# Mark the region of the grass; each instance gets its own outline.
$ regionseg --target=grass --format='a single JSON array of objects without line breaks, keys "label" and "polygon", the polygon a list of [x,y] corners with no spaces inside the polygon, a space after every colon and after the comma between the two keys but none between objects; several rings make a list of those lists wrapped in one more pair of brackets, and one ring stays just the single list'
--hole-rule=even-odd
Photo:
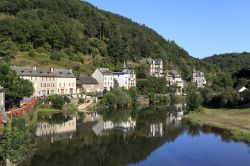
[{"label": "grass", "polygon": [[202,111],[198,112],[192,112],[185,116],[187,119],[194,123],[199,123],[228,130],[231,135],[232,135],[233,139],[240,141],[245,141],[249,143],[250,143],[250,108],[246,109],[215,109],[203,108]]},{"label": "grass", "polygon": [[90,56],[83,56],[84,58],[84,64],[82,64],[82,63],[69,60],[67,57],[62,57],[60,61],[52,60],[50,58],[50,54],[48,53],[37,53],[36,51],[36,56],[32,57],[29,56],[27,52],[19,52],[16,56],[11,62],[12,65],[21,66],[33,66],[35,65],[44,68],[49,68],[53,66],[55,68],[64,68],[68,69],[70,68],[75,70],[77,67],[79,71],[80,72],[88,74],[93,72],[95,68],[93,67],[95,66],[91,65],[93,60]]},{"label": "grass", "polygon": [[60,110],[50,109],[46,109],[48,108],[44,109],[37,109],[35,110],[38,116],[39,114],[41,116],[42,115],[46,116],[61,112]]}]

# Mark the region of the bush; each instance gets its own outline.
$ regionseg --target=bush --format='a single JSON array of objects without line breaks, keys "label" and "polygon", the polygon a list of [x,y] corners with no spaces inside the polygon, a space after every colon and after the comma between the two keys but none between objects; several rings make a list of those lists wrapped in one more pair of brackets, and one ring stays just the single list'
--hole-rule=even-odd
[{"label": "bush", "polygon": [[57,95],[53,95],[48,97],[48,101],[52,102],[51,103],[51,106],[55,109],[60,109],[61,110],[66,102],[65,98],[66,100],[65,96]]},{"label": "bush", "polygon": [[36,54],[34,50],[33,49],[29,51],[28,54],[30,57],[34,57]]},{"label": "bush", "polygon": [[52,60],[60,61],[61,60],[61,56],[60,53],[55,51],[55,52],[52,53],[50,57],[51,61]]},{"label": "bush", "polygon": [[193,85],[189,87],[188,86],[187,93],[187,104],[189,111],[192,111],[199,110],[200,107],[202,103],[202,97],[199,93],[198,89],[194,86]]}]

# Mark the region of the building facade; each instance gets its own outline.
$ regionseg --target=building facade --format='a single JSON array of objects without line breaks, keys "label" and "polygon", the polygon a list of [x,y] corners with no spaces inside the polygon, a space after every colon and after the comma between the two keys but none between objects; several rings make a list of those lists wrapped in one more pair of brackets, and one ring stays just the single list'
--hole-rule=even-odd
[{"label": "building facade", "polygon": [[114,77],[112,72],[107,68],[100,68],[96,69],[94,73],[93,72],[92,77],[96,79],[100,85],[100,88],[104,90],[110,91],[114,86]]},{"label": "building facade", "polygon": [[122,72],[113,72],[114,78],[117,83],[117,86],[120,87],[124,88],[125,89],[131,89],[132,87],[136,87],[136,74],[134,70],[129,70],[125,64],[124,65]]},{"label": "building facade", "polygon": [[200,71],[196,71],[194,68],[192,75],[192,83],[193,83],[199,88],[204,88],[204,87],[206,84],[206,79],[204,73]]},{"label": "building facade", "polygon": [[103,90],[96,79],[92,77],[88,76],[80,76],[77,80],[77,84],[80,89],[82,89],[82,93],[95,93],[102,92]]},{"label": "building facade", "polygon": [[0,86],[0,115],[4,114],[5,112],[5,95],[4,88]]},{"label": "building facade", "polygon": [[174,70],[171,70],[167,72],[167,76],[166,77],[167,81],[167,85],[170,86],[176,86],[177,88],[177,92],[175,92],[179,95],[181,95],[184,87],[184,82],[182,78],[180,73],[178,71]]},{"label": "building facade", "polygon": [[61,69],[56,69],[52,68],[48,69],[44,69],[35,67],[18,67],[14,66],[13,69],[19,77],[26,80],[30,80],[33,84],[34,90],[34,96],[36,97],[40,97],[52,95],[56,94],[63,95],[70,95],[75,94],[77,93],[76,88],[76,78],[72,71],[73,70]]},{"label": "building facade", "polygon": [[150,66],[149,72],[150,76],[157,77],[162,77],[164,76],[163,65],[163,60],[161,59],[148,59],[147,61]]}]

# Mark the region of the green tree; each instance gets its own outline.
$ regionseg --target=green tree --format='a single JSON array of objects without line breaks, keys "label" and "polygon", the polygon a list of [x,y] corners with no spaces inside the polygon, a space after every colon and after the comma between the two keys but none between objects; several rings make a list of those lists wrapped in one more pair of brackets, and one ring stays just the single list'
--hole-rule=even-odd
[{"label": "green tree", "polygon": [[189,111],[195,111],[199,109],[202,103],[202,96],[201,96],[199,91],[198,90],[195,86],[189,86],[187,90],[187,100],[186,98],[187,104]]},{"label": "green tree", "polygon": [[66,102],[65,97],[60,95],[52,95],[48,97],[48,101],[52,102],[51,103],[51,105],[54,109],[58,109],[61,110],[65,104]]},{"label": "green tree", "polygon": [[21,99],[25,97],[29,97],[33,94],[34,90],[33,85],[30,81],[21,79],[20,77],[16,75],[16,74],[11,68],[9,64],[5,63],[1,62],[3,63],[0,63],[0,84],[5,88],[6,102],[7,102],[6,105],[9,109],[12,106],[17,105]]}]

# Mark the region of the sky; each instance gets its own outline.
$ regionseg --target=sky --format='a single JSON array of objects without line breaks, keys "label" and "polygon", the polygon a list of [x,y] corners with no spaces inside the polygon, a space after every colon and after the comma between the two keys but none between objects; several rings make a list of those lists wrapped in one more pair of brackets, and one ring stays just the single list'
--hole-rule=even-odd
[{"label": "sky", "polygon": [[184,48],[193,57],[201,58],[217,54],[224,53],[250,51],[250,0],[86,0],[98,8],[118,14],[129,18],[139,23],[144,24],[156,31],[166,39],[175,41],[180,46]]}]

